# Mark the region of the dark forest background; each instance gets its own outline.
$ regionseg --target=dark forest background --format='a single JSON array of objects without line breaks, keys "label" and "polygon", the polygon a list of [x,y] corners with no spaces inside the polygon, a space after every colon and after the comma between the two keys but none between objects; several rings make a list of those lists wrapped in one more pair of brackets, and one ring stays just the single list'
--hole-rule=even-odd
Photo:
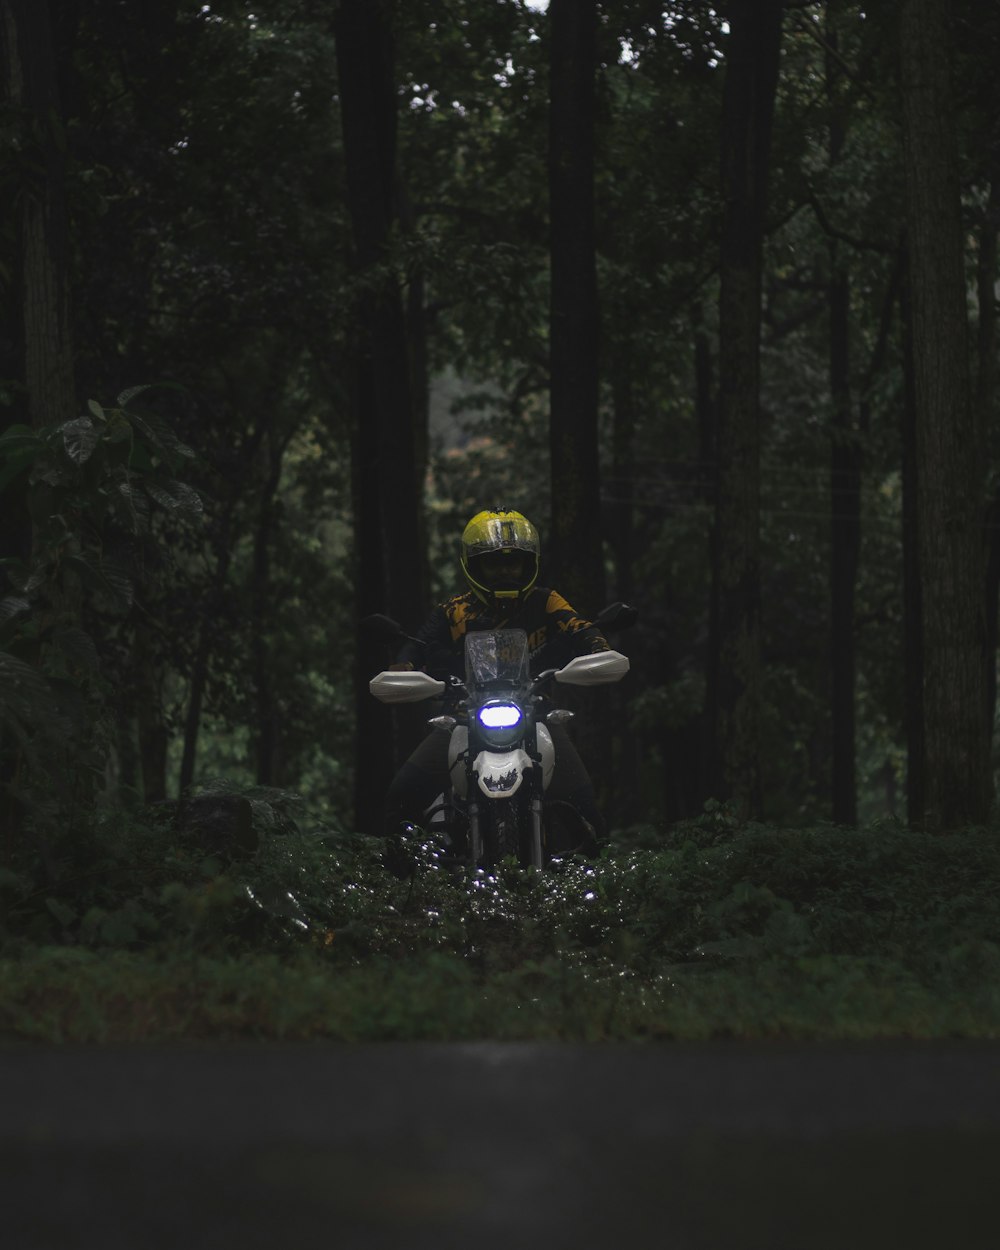
[{"label": "dark forest background", "polygon": [[641,625],[620,640],[633,672],[596,710],[604,739],[584,738],[612,826],[677,821],[713,798],[770,821],[866,822],[888,813],[932,829],[987,820],[993,799],[1000,524],[996,306],[1000,179],[1000,10],[974,1],[650,3],[646,0],[553,0],[543,12],[517,0],[157,0],[2,0],[3,162],[0,171],[0,569],[0,779],[8,850],[27,827],[51,838],[98,805],[146,805],[216,783],[295,790],[329,818],[373,832],[387,777],[415,731],[370,699],[366,682],[390,657],[357,633],[360,618],[384,610],[411,627],[458,582],[457,537],[472,512],[499,503],[525,511],[542,530],[544,575],[586,615],[619,598],[640,608]]}]

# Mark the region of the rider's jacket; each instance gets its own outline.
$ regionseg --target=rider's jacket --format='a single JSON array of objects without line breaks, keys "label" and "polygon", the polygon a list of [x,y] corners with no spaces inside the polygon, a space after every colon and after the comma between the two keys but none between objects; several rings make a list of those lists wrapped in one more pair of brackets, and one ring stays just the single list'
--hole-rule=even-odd
[{"label": "rider's jacket", "polygon": [[408,662],[435,675],[450,673],[460,677],[463,673],[464,641],[466,632],[476,630],[523,629],[527,635],[533,671],[562,665],[575,655],[606,651],[609,645],[601,632],[589,621],[581,617],[557,591],[537,586],[532,588],[516,607],[501,616],[492,612],[471,590],[455,596],[435,608],[415,636],[420,643],[408,642],[397,655],[397,662]]}]

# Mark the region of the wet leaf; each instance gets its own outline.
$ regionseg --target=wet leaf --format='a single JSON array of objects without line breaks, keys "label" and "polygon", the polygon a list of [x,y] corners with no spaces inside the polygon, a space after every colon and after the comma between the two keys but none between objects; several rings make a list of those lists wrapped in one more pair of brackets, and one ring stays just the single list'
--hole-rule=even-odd
[{"label": "wet leaf", "polygon": [[30,610],[30,602],[25,598],[18,596],[8,596],[0,601],[0,623],[5,623],[23,612]]},{"label": "wet leaf", "polygon": [[0,720],[13,727],[17,725],[29,727],[50,737],[58,738],[64,736],[67,728],[49,682],[38,669],[5,651],[0,651]]},{"label": "wet leaf", "polygon": [[100,663],[96,645],[90,635],[80,628],[71,626],[58,629],[53,633],[53,641],[60,652],[69,660],[91,673],[99,669]]},{"label": "wet leaf", "polygon": [[44,447],[40,443],[34,446],[25,444],[15,444],[13,448],[9,446],[0,448],[0,453],[3,457],[3,464],[0,470],[0,492],[9,484],[31,466]]},{"label": "wet leaf", "polygon": [[116,400],[117,404],[124,408],[130,400],[150,389],[153,384],[144,384],[124,389],[118,396]]},{"label": "wet leaf", "polygon": [[171,428],[161,419],[150,414],[143,414],[129,413],[128,417],[134,427],[142,436],[145,440],[158,450],[168,456],[175,454],[179,445],[179,441]]},{"label": "wet leaf", "polygon": [[[65,486],[71,479],[69,473],[57,465],[52,465],[34,472],[31,479],[32,486],[40,484],[48,486]],[[33,509],[36,515],[49,505],[47,499],[41,507]],[[33,508],[32,496],[29,492],[29,509]]]},{"label": "wet leaf", "polygon": [[105,579],[117,600],[126,606],[131,605],[134,600],[134,584],[130,575],[123,567],[107,560],[102,566],[102,571]]},{"label": "wet leaf", "polygon": [[0,455],[8,455],[13,449],[28,447],[44,448],[45,444],[33,427],[25,424],[18,423],[9,426],[0,436]]},{"label": "wet leaf", "polygon": [[106,437],[109,442],[116,444],[130,440],[132,436],[132,430],[128,420],[116,414],[109,423]]},{"label": "wet leaf", "polygon": [[44,569],[35,569],[30,575],[22,587],[23,592],[27,595],[32,594],[43,586],[47,579],[47,575]]},{"label": "wet leaf", "polygon": [[121,606],[130,606],[134,596],[134,589],[130,578],[126,572],[117,566],[110,564],[97,565],[80,555],[69,555],[64,557],[63,564],[78,571],[86,584],[107,594]]},{"label": "wet leaf", "polygon": [[201,498],[195,490],[185,483],[175,480],[163,484],[148,481],[145,485],[148,492],[157,503],[171,511],[199,514],[204,510]]},{"label": "wet leaf", "polygon": [[49,683],[57,708],[67,727],[77,736],[85,733],[90,722],[90,713],[87,699],[79,687],[73,681],[57,678],[49,678]]},{"label": "wet leaf", "polygon": [[141,526],[148,521],[150,507],[149,498],[129,476],[127,470],[121,470],[125,475],[124,480],[119,482],[118,489],[127,502],[130,510],[133,531],[138,532]]},{"label": "wet leaf", "polygon": [[90,417],[84,416],[66,423],[61,428],[66,452],[75,463],[83,464],[90,458],[99,441],[99,434]]}]

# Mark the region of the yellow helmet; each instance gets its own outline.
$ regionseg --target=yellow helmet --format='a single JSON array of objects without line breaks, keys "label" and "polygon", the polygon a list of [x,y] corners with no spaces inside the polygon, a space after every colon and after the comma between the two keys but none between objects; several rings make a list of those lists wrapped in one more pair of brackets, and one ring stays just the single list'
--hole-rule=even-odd
[{"label": "yellow helmet", "polygon": [[520,512],[503,509],[480,511],[467,523],[461,539],[461,565],[472,591],[487,605],[498,610],[513,606],[528,593],[537,580],[539,568],[539,538],[535,527]]}]

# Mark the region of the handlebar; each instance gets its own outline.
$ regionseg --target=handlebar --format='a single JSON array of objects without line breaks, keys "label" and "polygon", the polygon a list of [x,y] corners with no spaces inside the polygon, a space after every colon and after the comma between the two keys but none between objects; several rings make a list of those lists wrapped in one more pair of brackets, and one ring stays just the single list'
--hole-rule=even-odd
[{"label": "handlebar", "polygon": [[558,671],[555,667],[539,673],[533,680],[529,688],[529,695],[534,697],[541,689],[552,681]]},{"label": "handlebar", "polygon": [[[457,704],[470,699],[470,692],[465,682],[453,674],[448,674],[442,678],[446,685],[445,697],[449,702]],[[527,688],[526,694],[528,699],[535,700],[541,697],[541,691],[549,685],[559,670],[552,668],[542,672],[533,678]],[[502,693],[498,689],[497,694]]]}]

